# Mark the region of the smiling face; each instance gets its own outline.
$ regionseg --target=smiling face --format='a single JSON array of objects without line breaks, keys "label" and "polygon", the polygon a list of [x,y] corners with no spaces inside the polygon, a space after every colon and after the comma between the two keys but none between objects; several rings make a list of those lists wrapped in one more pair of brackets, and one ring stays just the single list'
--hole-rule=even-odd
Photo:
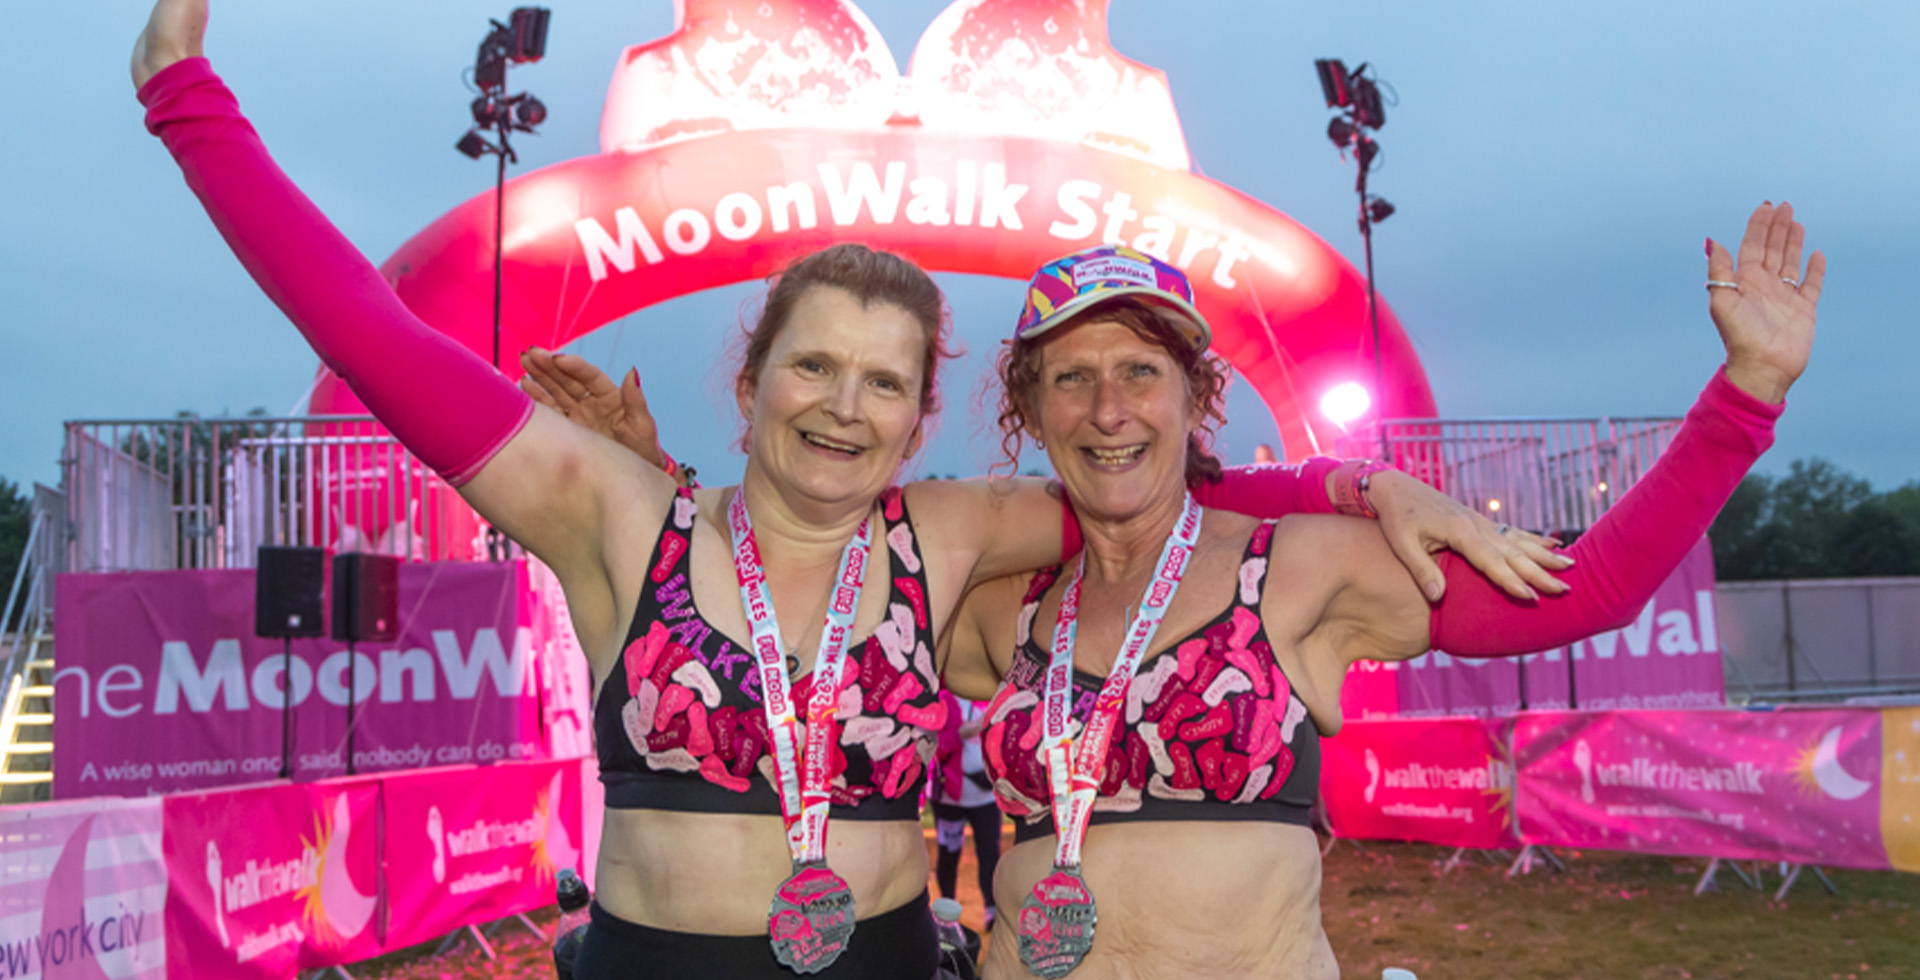
[{"label": "smiling face", "polygon": [[1095,519],[1124,520],[1179,501],[1184,491],[1190,438],[1205,417],[1179,363],[1166,348],[1123,323],[1095,315],[1060,330],[1040,348],[1039,373],[1027,399],[1027,428],[1045,444],[1050,460],[1078,510]]},{"label": "smiling face", "polygon": [[914,317],[898,306],[880,301],[866,306],[845,289],[817,285],[799,296],[756,377],[737,384],[737,401],[751,428],[748,443],[750,469],[757,469],[796,504],[830,505],[872,500],[891,483],[904,460],[919,448],[926,334]]}]

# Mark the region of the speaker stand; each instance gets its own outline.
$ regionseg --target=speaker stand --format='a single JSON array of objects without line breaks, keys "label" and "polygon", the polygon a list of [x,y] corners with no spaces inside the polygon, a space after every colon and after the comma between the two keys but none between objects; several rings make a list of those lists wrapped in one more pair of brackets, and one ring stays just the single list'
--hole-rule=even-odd
[{"label": "speaker stand", "polygon": [[291,707],[293,699],[290,668],[291,660],[291,637],[283,637],[283,662],[282,685],[283,707],[283,743],[282,764],[279,774],[280,779],[290,779],[292,774],[291,761],[292,736]]},{"label": "speaker stand", "polygon": [[347,711],[346,754],[345,774],[351,776],[356,774],[354,758],[355,732],[355,711],[357,700],[357,653],[355,641],[349,640],[347,650],[349,655],[348,670]]}]

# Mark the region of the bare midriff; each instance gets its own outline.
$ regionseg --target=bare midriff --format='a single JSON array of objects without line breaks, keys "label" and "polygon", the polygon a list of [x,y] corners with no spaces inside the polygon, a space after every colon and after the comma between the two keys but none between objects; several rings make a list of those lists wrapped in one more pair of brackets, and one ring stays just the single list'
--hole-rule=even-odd
[{"label": "bare midriff", "polygon": [[[1315,834],[1302,826],[1254,822],[1190,821],[1101,825],[1090,828],[1083,850],[1083,874],[1097,902],[1098,919],[1093,947],[1070,980],[1194,980],[1254,978],[1338,980],[1338,966],[1322,928],[1319,901],[1321,866]],[[1017,910],[1033,885],[1052,870],[1055,839],[1047,836],[1023,843],[1002,856],[993,885],[999,912],[983,975],[994,980],[1034,976],[1018,961]]]},{"label": "bare midriff", "polygon": [[[663,930],[712,935],[766,935],[770,902],[778,885],[793,872],[782,823],[778,816],[608,809],[596,871],[596,899],[606,911],[622,919]],[[832,821],[827,839],[827,864],[850,884],[858,920],[899,908],[925,891],[929,873],[922,830],[916,821]]]}]

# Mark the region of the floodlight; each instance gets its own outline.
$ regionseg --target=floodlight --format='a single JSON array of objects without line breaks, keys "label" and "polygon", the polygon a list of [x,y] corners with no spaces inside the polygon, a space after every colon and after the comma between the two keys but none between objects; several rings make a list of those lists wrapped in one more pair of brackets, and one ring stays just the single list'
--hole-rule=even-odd
[{"label": "floodlight", "polygon": [[476,160],[492,150],[491,145],[474,129],[470,129],[456,144],[456,149],[463,154]]},{"label": "floodlight", "polygon": [[1321,413],[1334,423],[1343,427],[1365,415],[1371,406],[1371,398],[1366,388],[1355,382],[1344,382],[1325,392],[1320,402]]}]

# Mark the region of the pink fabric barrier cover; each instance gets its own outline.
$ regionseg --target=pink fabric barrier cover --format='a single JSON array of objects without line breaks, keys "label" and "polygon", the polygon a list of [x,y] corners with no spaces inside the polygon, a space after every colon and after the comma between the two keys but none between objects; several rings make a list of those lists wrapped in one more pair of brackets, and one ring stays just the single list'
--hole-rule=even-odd
[{"label": "pink fabric barrier cover", "polygon": [[162,850],[162,804],[157,798],[47,803],[0,808],[0,930],[0,977],[40,976],[44,980],[156,980],[168,974],[166,897],[168,877]]},{"label": "pink fabric barrier cover", "polygon": [[[1709,543],[1703,537],[1631,624],[1572,644],[1574,695],[1579,710],[1719,707],[1725,700],[1714,605],[1715,576]],[[1519,658],[1467,659],[1436,651],[1397,665],[1362,662],[1347,676],[1342,693],[1343,711],[1351,720],[1402,717],[1510,715],[1521,709],[1521,683],[1524,675],[1529,710],[1564,709],[1569,706],[1569,649],[1560,647]]]},{"label": "pink fabric barrier cover", "polygon": [[1880,711],[1863,708],[1821,710],[1564,713],[1529,714],[1516,720],[1514,739],[1519,776],[1516,808],[1522,839],[1536,843],[1648,853],[1797,862],[1876,869],[1890,867],[1881,827],[1882,742]]},{"label": "pink fabric barrier cover", "polygon": [[1513,824],[1514,769],[1507,745],[1511,721],[1470,718],[1436,718],[1347,723],[1337,736],[1322,741],[1322,798],[1335,836],[1362,839],[1412,840],[1446,845],[1485,848],[1512,847],[1516,842]]},{"label": "pink fabric barrier cover", "polygon": [[[61,666],[55,682],[55,797],[164,793],[256,782],[277,777],[281,763],[282,650],[280,641],[254,638],[254,575],[250,569],[60,575],[56,588],[56,627]],[[558,747],[570,755],[584,751],[585,687],[578,678],[555,683],[569,660],[584,664],[569,631],[561,631],[523,564],[409,563],[400,568],[398,641],[360,644],[355,756],[359,773],[450,764],[546,758]],[[292,665],[295,779],[310,780],[344,773],[347,644],[322,639],[294,641]]]},{"label": "pink fabric barrier cover", "polygon": [[166,797],[164,804],[164,849],[168,871],[166,931],[169,976],[288,978],[298,969],[353,962],[380,954],[378,815],[381,776],[298,784],[286,783]]},{"label": "pink fabric barrier cover", "polygon": [[387,897],[390,916],[386,946],[395,949],[438,938],[468,923],[492,920],[555,903],[555,875],[561,867],[579,870],[583,856],[581,764],[572,760],[486,767],[456,767],[390,775],[383,779]]}]

